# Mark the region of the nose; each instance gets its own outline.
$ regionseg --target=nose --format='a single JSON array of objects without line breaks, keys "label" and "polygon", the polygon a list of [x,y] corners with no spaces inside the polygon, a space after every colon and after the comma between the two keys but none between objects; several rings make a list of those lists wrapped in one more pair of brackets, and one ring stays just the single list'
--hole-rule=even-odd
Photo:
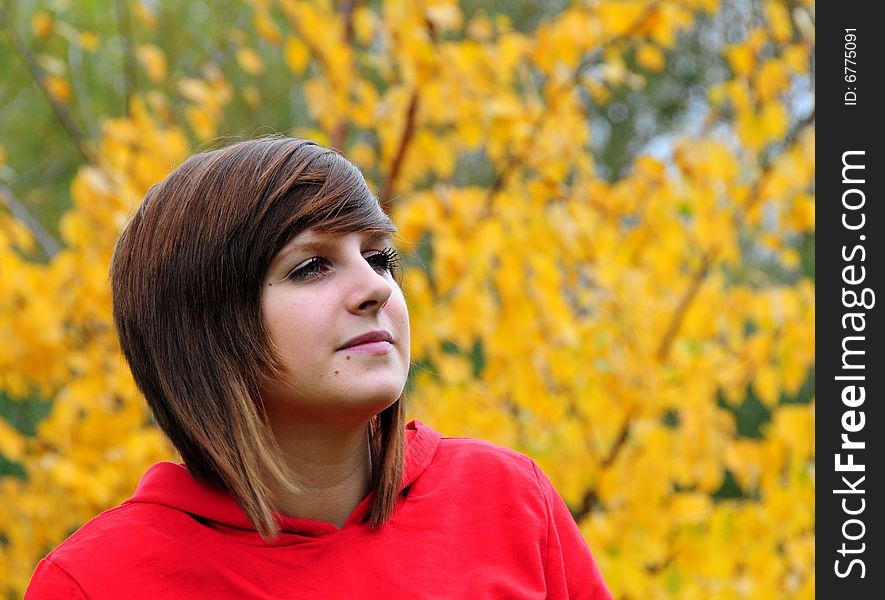
[{"label": "nose", "polygon": [[362,314],[368,312],[379,312],[387,303],[393,291],[393,284],[389,279],[377,271],[360,255],[353,276],[353,284],[348,302],[348,309],[355,314]]}]

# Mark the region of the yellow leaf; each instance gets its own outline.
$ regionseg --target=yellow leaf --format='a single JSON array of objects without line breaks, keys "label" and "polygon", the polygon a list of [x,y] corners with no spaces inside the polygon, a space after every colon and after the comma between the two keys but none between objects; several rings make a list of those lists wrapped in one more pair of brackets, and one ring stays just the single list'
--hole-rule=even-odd
[{"label": "yellow leaf", "polygon": [[167,63],[165,55],[161,49],[155,45],[151,44],[143,44],[138,47],[136,51],[136,55],[139,62],[144,69],[150,80],[155,83],[160,83],[166,79],[167,75]]},{"label": "yellow leaf", "polygon": [[259,90],[254,86],[249,85],[243,88],[241,92],[242,97],[249,106],[254,109],[259,107],[261,102],[261,96]]},{"label": "yellow leaf", "polygon": [[282,36],[279,29],[266,9],[257,9],[254,14],[253,21],[254,26],[259,35],[266,41],[273,45],[279,45]]},{"label": "yellow leaf", "polygon": [[796,73],[806,73],[809,69],[809,52],[805,47],[798,45],[792,45],[783,50],[782,54],[782,58],[787,65]]},{"label": "yellow leaf", "polygon": [[736,80],[732,80],[725,83],[725,89],[727,98],[733,103],[736,110],[742,115],[750,112],[754,109],[749,87],[745,81]]},{"label": "yellow leaf", "polygon": [[55,22],[53,14],[44,9],[40,9],[32,16],[31,25],[33,34],[40,40],[46,40],[53,34]]},{"label": "yellow leaf", "polygon": [[6,224],[7,228],[7,233],[13,245],[26,253],[32,252],[34,250],[36,243],[33,233],[25,224],[17,220],[11,220]]},{"label": "yellow leaf", "polygon": [[193,106],[188,108],[185,113],[187,120],[197,137],[202,140],[207,140],[216,134],[216,119],[209,112]]},{"label": "yellow leaf", "polygon": [[790,82],[785,63],[778,59],[772,59],[764,62],[755,72],[753,78],[753,85],[758,95],[760,102],[765,102],[786,91]]},{"label": "yellow leaf", "polygon": [[164,120],[169,121],[172,119],[172,114],[167,97],[162,92],[155,90],[153,90],[146,93],[147,104],[154,115],[159,117]]},{"label": "yellow leaf", "polygon": [[378,95],[377,91],[372,84],[364,80],[357,80],[355,83],[355,94],[357,101],[352,104],[352,117],[355,123],[361,127],[371,128],[375,121],[378,103]]},{"label": "yellow leaf", "polygon": [[[750,112],[742,112],[738,114],[736,125],[738,136],[743,145],[749,150],[757,151],[764,147],[771,138],[769,137],[765,122],[762,114],[758,115]],[[774,119],[772,114],[772,123],[776,124]]]},{"label": "yellow leaf", "polygon": [[132,3],[134,6],[134,11],[136,16],[142,24],[150,30],[155,30],[157,26],[157,21],[156,17],[143,0],[137,0]]},{"label": "yellow leaf", "polygon": [[790,41],[792,37],[792,27],[787,7],[784,2],[777,0],[769,0],[765,6],[766,17],[773,37],[776,42],[782,44]]},{"label": "yellow leaf", "polygon": [[460,30],[463,18],[460,8],[454,4],[445,4],[437,6],[428,6],[426,9],[426,14],[428,21],[441,30]]},{"label": "yellow leaf", "polygon": [[513,29],[511,20],[509,16],[505,14],[495,14],[495,24],[496,30],[500,33],[505,33],[509,32]]},{"label": "yellow leaf", "polygon": [[63,103],[69,102],[72,96],[72,90],[68,81],[62,77],[55,75],[51,75],[43,79],[49,94],[56,100]]},{"label": "yellow leaf", "polygon": [[733,72],[738,76],[746,76],[750,74],[755,64],[755,54],[752,49],[748,44],[738,44],[726,50],[725,55]]},{"label": "yellow leaf", "polygon": [[468,148],[474,148],[482,142],[484,131],[477,119],[467,119],[463,120],[459,120],[457,124],[457,131],[461,142]]},{"label": "yellow leaf", "polygon": [[772,101],[765,104],[762,109],[761,118],[761,122],[763,130],[766,135],[768,140],[774,140],[783,137],[786,133],[788,129],[788,122],[789,116],[787,110],[781,102],[776,101]]},{"label": "yellow leaf", "polygon": [[797,455],[793,460],[802,461],[812,458],[814,454],[814,407],[812,403],[807,405],[786,405],[779,407],[773,416],[771,424],[771,434],[773,438],[778,439],[793,449]]},{"label": "yellow leaf", "polygon": [[484,41],[490,39],[493,34],[493,30],[492,23],[484,13],[478,12],[470,21],[467,27],[468,35],[473,39],[479,41]]},{"label": "yellow leaf", "polygon": [[776,405],[779,400],[781,391],[781,385],[780,376],[773,366],[765,365],[758,369],[753,381],[753,388],[756,394],[763,404],[770,407]]},{"label": "yellow leaf", "polygon": [[745,42],[751,50],[755,57],[757,56],[765,45],[769,40],[768,32],[762,28],[757,27],[750,30],[747,35]]},{"label": "yellow leaf", "polygon": [[803,195],[794,199],[789,216],[791,227],[799,232],[810,232],[815,230],[815,204],[813,196]]},{"label": "yellow leaf", "polygon": [[264,63],[259,54],[254,49],[247,47],[240,47],[236,53],[236,59],[241,68],[248,73],[255,76],[260,75],[265,71]]},{"label": "yellow leaf", "polygon": [[62,218],[60,222],[59,228],[62,238],[67,245],[71,247],[83,247],[87,245],[92,238],[93,233],[92,228],[84,217],[82,213],[74,212],[68,212]]},{"label": "yellow leaf", "polygon": [[603,105],[607,104],[611,95],[607,86],[602,82],[588,75],[582,76],[582,82],[593,99],[596,103]]},{"label": "yellow leaf", "polygon": [[618,2],[608,2],[600,3],[596,8],[597,13],[607,36],[612,37],[624,34],[638,23],[642,14],[647,8],[645,2],[633,0],[623,0]]},{"label": "yellow leaf", "polygon": [[674,497],[671,502],[667,513],[669,518],[671,518],[678,523],[700,523],[706,521],[709,517],[713,508],[710,496],[706,494],[694,493],[683,493]]},{"label": "yellow leaf", "polygon": [[798,268],[801,262],[801,258],[799,252],[794,248],[788,248],[783,249],[780,253],[780,259],[782,264],[789,269],[794,269]]},{"label": "yellow leaf", "polygon": [[363,170],[371,169],[375,165],[376,159],[376,153],[372,146],[363,142],[359,142],[350,149],[347,154],[352,161]]},{"label": "yellow leaf", "polygon": [[310,61],[310,53],[306,45],[298,39],[293,37],[287,37],[284,47],[284,56],[286,64],[292,73],[297,74],[303,73]]},{"label": "yellow leaf", "polygon": [[202,104],[208,102],[212,93],[210,88],[204,81],[193,78],[183,78],[178,83],[179,93],[187,99],[195,103]]},{"label": "yellow leaf", "polygon": [[7,424],[6,419],[0,418],[0,456],[4,457],[15,462],[23,456],[25,448],[25,441],[22,435],[17,431]]},{"label": "yellow leaf", "polygon": [[331,138],[327,132],[319,128],[297,127],[292,129],[292,135],[303,138],[312,140],[319,144],[327,146],[331,145]]},{"label": "yellow leaf", "polygon": [[324,64],[327,68],[329,78],[334,87],[346,87],[346,82],[351,81],[351,74],[352,54],[350,50],[346,45],[340,44],[335,44],[323,49]]},{"label": "yellow leaf", "polygon": [[718,107],[722,105],[727,100],[727,90],[724,84],[720,83],[709,85],[707,94],[709,101],[713,106]]},{"label": "yellow leaf", "polygon": [[86,51],[96,51],[100,46],[100,38],[95,33],[88,31],[84,31],[79,34],[79,43]]},{"label": "yellow leaf", "polygon": [[636,56],[637,63],[648,71],[659,72],[665,68],[666,62],[664,55],[658,47],[652,44],[647,43],[643,43],[638,48]]},{"label": "yellow leaf", "polygon": [[361,44],[369,44],[374,37],[377,26],[377,17],[371,9],[362,5],[356,8],[353,13],[353,25],[356,38]]}]

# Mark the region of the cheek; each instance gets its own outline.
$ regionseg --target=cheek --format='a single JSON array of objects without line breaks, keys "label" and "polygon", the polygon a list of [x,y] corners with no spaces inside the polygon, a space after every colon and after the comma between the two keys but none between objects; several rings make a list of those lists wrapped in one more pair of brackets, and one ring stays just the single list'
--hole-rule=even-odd
[{"label": "cheek", "polygon": [[[403,292],[397,287],[393,291],[389,300],[385,308],[385,311],[390,319],[395,322],[397,326],[408,325],[409,320],[408,311]],[[408,336],[408,330],[403,333]]]},{"label": "cheek", "polygon": [[408,309],[402,291],[397,289],[388,303],[388,310],[389,318],[394,322],[401,340],[404,351],[405,358],[409,359],[410,337],[409,318]]},{"label": "cheek", "polygon": [[264,321],[272,341],[276,344],[283,356],[300,356],[308,348],[316,345],[315,337],[321,330],[320,324],[321,320],[317,314],[317,307],[315,303],[312,310],[308,311],[302,303],[286,297],[276,296],[272,293],[266,295],[262,304]]}]

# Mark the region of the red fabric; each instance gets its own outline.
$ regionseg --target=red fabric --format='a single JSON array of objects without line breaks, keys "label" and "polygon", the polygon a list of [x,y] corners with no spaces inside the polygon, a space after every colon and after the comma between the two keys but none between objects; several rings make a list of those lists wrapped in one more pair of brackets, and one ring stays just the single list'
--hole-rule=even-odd
[{"label": "red fabric", "polygon": [[407,428],[404,488],[392,520],[374,532],[363,523],[369,507],[369,497],[362,502],[340,530],[331,524],[280,516],[283,532],[270,544],[263,542],[230,495],[207,488],[194,480],[183,466],[164,461],[148,469],[131,499],[91,520],[46,557],[37,567],[25,600],[52,598],[151,598],[380,598],[472,598],[566,598],[607,599],[611,597],[587,546],[563,502],[533,461],[518,453],[479,440],[444,437],[414,420]]}]

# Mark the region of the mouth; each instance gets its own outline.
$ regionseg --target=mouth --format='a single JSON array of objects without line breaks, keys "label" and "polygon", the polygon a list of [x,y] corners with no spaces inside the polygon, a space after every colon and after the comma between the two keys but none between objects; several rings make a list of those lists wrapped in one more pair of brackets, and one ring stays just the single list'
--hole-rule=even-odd
[{"label": "mouth", "polygon": [[392,347],[393,341],[391,334],[387,331],[380,330],[370,332],[354,337],[338,348],[338,350],[365,351],[387,351]]}]

